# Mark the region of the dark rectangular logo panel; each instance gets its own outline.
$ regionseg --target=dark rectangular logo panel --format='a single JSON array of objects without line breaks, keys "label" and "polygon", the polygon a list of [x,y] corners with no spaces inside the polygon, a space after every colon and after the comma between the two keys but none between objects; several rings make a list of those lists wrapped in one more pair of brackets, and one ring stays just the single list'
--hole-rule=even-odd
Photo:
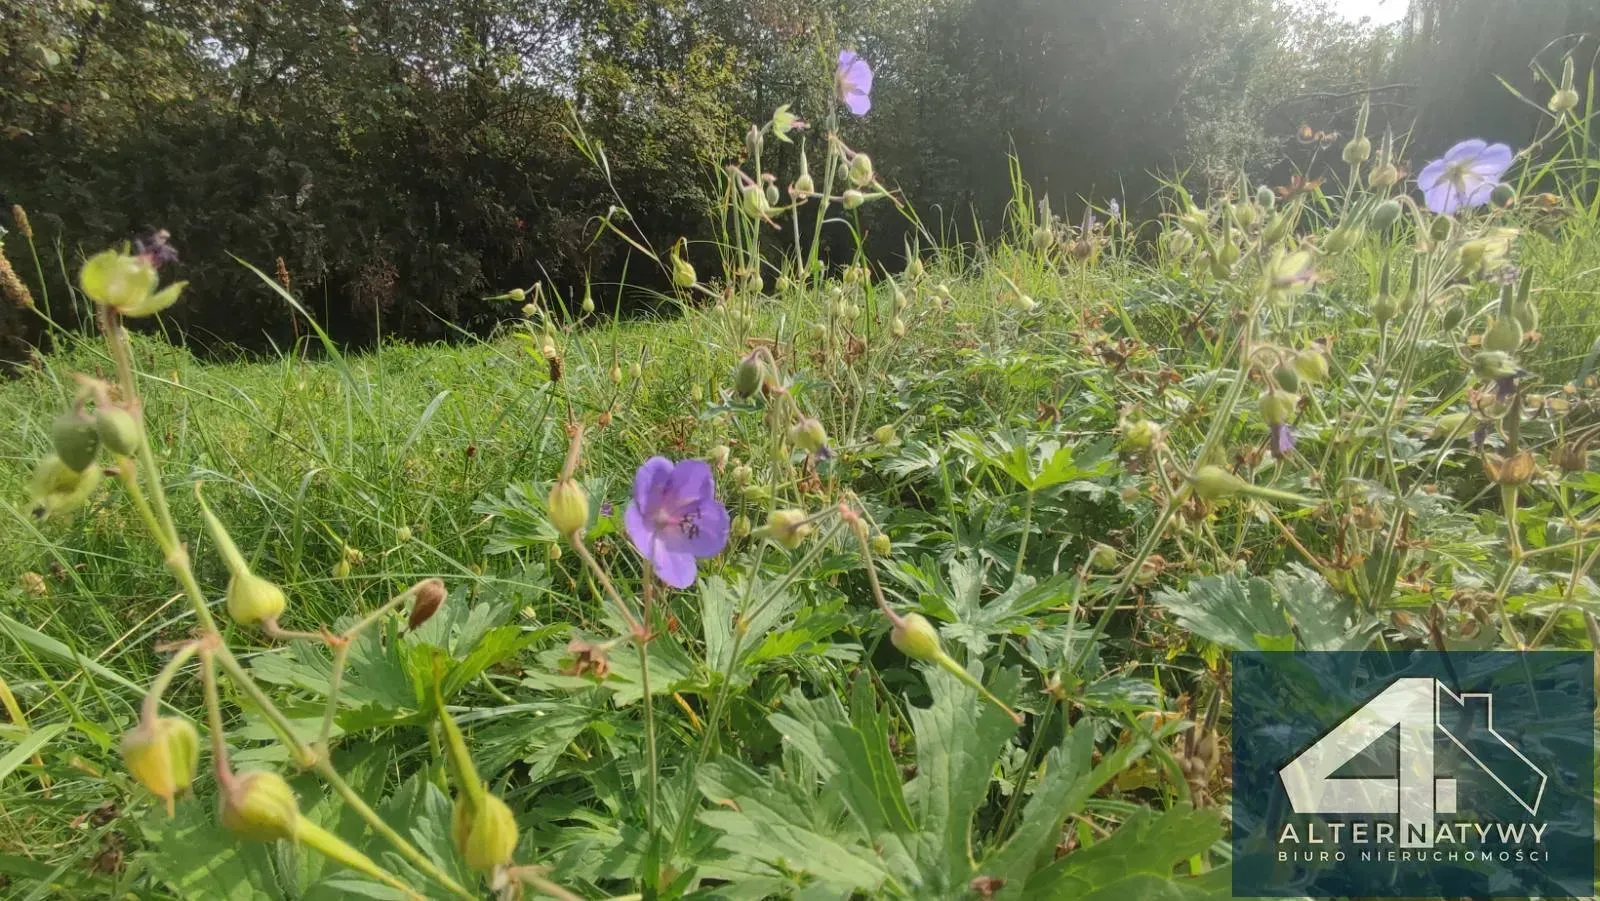
[{"label": "dark rectangular logo panel", "polygon": [[1238,652],[1233,659],[1233,893],[1236,897],[1439,896],[1512,897],[1594,894],[1594,659],[1589,652]]}]

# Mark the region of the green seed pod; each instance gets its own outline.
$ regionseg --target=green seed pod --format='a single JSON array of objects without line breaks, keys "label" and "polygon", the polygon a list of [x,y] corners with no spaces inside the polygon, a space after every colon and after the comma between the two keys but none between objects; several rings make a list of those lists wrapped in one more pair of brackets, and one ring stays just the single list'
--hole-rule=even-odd
[{"label": "green seed pod", "polygon": [[247,571],[237,572],[230,580],[225,599],[230,618],[242,626],[253,627],[267,620],[280,617],[286,606],[286,598],[282,590],[272,582]]},{"label": "green seed pod", "polygon": [[1207,465],[1196,471],[1191,480],[1196,494],[1205,501],[1214,501],[1235,496],[1249,485],[1246,481],[1222,468],[1214,465]]},{"label": "green seed pod", "polygon": [[881,445],[888,445],[894,443],[897,437],[896,427],[890,423],[877,428],[873,434],[874,440]]},{"label": "green seed pod", "polygon": [[1234,221],[1240,228],[1249,229],[1258,219],[1258,210],[1253,204],[1247,201],[1241,201],[1232,205],[1231,212]]},{"label": "green seed pod", "polygon": [[1272,370],[1273,380],[1283,391],[1294,392],[1299,390],[1300,380],[1299,372],[1291,363],[1281,363]]},{"label": "green seed pod", "polygon": [[842,206],[847,210],[854,210],[862,206],[866,198],[864,194],[860,191],[852,188],[845,191],[841,194]]},{"label": "green seed pod", "polygon": [[125,457],[134,455],[138,450],[141,443],[141,430],[135,417],[127,410],[120,407],[107,405],[96,408],[94,420],[95,427],[101,443],[114,454]]},{"label": "green seed pod", "polygon": [[57,456],[70,468],[76,471],[82,471],[92,463],[99,448],[100,438],[93,418],[79,410],[70,410],[55,418],[51,432],[52,443]]},{"label": "green seed pod", "polygon": [[933,662],[939,659],[943,653],[937,630],[925,617],[918,613],[907,613],[892,629],[890,634],[891,642],[894,646],[909,658],[923,662]]},{"label": "green seed pod", "polygon": [[1508,353],[1514,353],[1521,345],[1523,334],[1521,326],[1513,316],[1502,314],[1483,335],[1481,345],[1484,350]]},{"label": "green seed pod", "polygon": [[811,195],[815,193],[815,185],[814,180],[810,173],[803,171],[796,179],[792,186],[792,193],[801,196]]},{"label": "green seed pod", "polygon": [[1373,212],[1371,222],[1373,229],[1380,231],[1386,231],[1398,221],[1403,211],[1401,203],[1396,199],[1391,198],[1377,206]]},{"label": "green seed pod", "polygon": [[1566,113],[1574,109],[1580,101],[1580,96],[1576,90],[1569,87],[1555,91],[1548,103],[1548,108],[1559,115]]},{"label": "green seed pod", "polygon": [[1374,320],[1381,326],[1395,317],[1399,311],[1399,305],[1393,296],[1386,293],[1380,293],[1373,298],[1370,309]]},{"label": "green seed pod", "polygon": [[220,792],[219,817],[224,828],[240,838],[259,841],[270,841],[295,838],[300,817],[295,796],[287,782],[274,771],[254,771],[238,775],[234,784]]},{"label": "green seed pod", "polygon": [[587,288],[580,306],[581,311],[586,315],[594,313],[596,308],[595,302],[590,292]]},{"label": "green seed pod", "polygon": [[1262,230],[1262,240],[1265,246],[1269,247],[1282,243],[1288,236],[1294,220],[1282,211],[1274,213]]},{"label": "green seed pod", "polygon": [[480,805],[471,805],[465,796],[459,796],[452,814],[452,837],[457,850],[469,867],[478,872],[489,873],[510,863],[518,841],[518,828],[513,815],[508,806],[495,795],[484,793]]},{"label": "green seed pod", "polygon": [[587,493],[574,479],[564,478],[556,482],[549,493],[547,503],[550,519],[559,534],[565,537],[582,534],[588,524],[590,509]]},{"label": "green seed pod", "polygon": [[888,535],[880,532],[872,537],[870,541],[870,546],[873,553],[881,557],[888,557],[892,552],[892,543]]},{"label": "green seed pod", "polygon": [[1178,215],[1177,220],[1180,225],[1193,236],[1198,237],[1205,233],[1209,225],[1209,216],[1200,209],[1192,207],[1184,213]]},{"label": "green seed pod", "polygon": [[1442,326],[1446,331],[1450,331],[1456,328],[1465,319],[1466,311],[1464,304],[1460,303],[1455,303],[1445,310],[1442,320]]},{"label": "green seed pod", "polygon": [[523,303],[526,298],[526,290],[519,288],[513,288],[507,292],[506,297],[513,303]]},{"label": "green seed pod", "polygon": [[121,756],[128,771],[141,785],[165,802],[169,817],[173,811],[173,798],[191,787],[198,759],[199,741],[195,727],[186,719],[170,717],[157,717],[153,721],[143,722],[123,735],[121,742]]},{"label": "green seed pod", "polygon": [[1275,209],[1276,198],[1272,189],[1266,185],[1261,185],[1256,192],[1256,202],[1258,206],[1267,211],[1271,211]]},{"label": "green seed pod", "polygon": [[1104,572],[1116,569],[1119,558],[1118,552],[1110,546],[1102,543],[1095,543],[1089,554],[1089,565],[1091,569]]},{"label": "green seed pod", "polygon": [[763,367],[761,361],[753,355],[748,355],[741,360],[734,374],[734,391],[740,398],[748,398],[754,395],[761,387],[763,376]]},{"label": "green seed pod", "polygon": [[923,263],[920,259],[914,257],[907,266],[906,271],[907,278],[914,280],[921,278],[925,273],[925,268]]},{"label": "green seed pod", "polygon": [[1316,349],[1308,348],[1297,353],[1293,359],[1293,367],[1303,381],[1311,383],[1322,383],[1327,381],[1330,373],[1330,369],[1327,357],[1322,351]]},{"label": "green seed pod", "polygon": [[1475,354],[1471,362],[1472,369],[1479,378],[1490,381],[1517,376],[1521,371],[1508,352],[1487,350]]},{"label": "green seed pod", "polygon": [[1166,251],[1173,256],[1180,257],[1187,256],[1193,249],[1195,245],[1195,238],[1188,231],[1172,231],[1165,234]]},{"label": "green seed pod", "polygon": [[1508,208],[1515,204],[1516,198],[1516,191],[1514,186],[1508,183],[1500,183],[1493,188],[1490,197],[1490,201],[1495,207],[1503,209]]}]

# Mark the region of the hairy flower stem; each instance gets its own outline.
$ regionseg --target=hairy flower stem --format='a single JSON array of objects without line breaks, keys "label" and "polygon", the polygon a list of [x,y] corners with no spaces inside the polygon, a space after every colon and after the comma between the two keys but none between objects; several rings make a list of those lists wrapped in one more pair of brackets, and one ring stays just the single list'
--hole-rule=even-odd
[{"label": "hairy flower stem", "polygon": [[754,584],[753,574],[759,570],[764,548],[759,552],[746,583],[746,590],[739,614],[740,627],[735,628],[727,665],[705,721],[697,754],[690,761],[684,773],[684,806],[676,822],[667,858],[669,862],[686,836],[698,799],[694,783],[698,770],[708,758],[717,738],[717,730],[732,693],[732,685],[748,630],[744,624],[756,617],[787,589],[798,573],[806,571],[831,543],[845,524],[840,520],[812,546],[796,565],[792,567],[754,608],[750,609],[748,589]]},{"label": "hairy flower stem", "polygon": [[630,634],[637,634],[643,631],[643,627],[628,605],[622,598],[605,571],[594,558],[582,540],[581,535],[575,534],[571,537],[571,544],[599,583],[627,625]]},{"label": "hairy flower stem", "polygon": [[157,718],[161,700],[170,684],[184,664],[199,650],[199,643],[190,641],[180,646],[151,683],[143,702],[141,711],[144,721],[151,722]]},{"label": "hairy flower stem", "polygon": [[[200,624],[207,652],[253,702],[298,763],[310,763],[324,780],[380,835],[396,849],[402,856],[453,894],[467,899],[474,896],[394,830],[350,787],[327,759],[310,751],[296,736],[288,720],[226,647],[192,568],[187,552],[181,542],[163,490],[159,467],[148,440],[139,442],[138,467],[124,466],[123,482],[135,507],[161,551],[167,565],[186,594]],[[134,381],[129,340],[112,310],[101,308],[101,324],[119,376],[124,402],[137,412],[141,409]],[[147,499],[138,480],[141,475],[149,480],[154,489]],[[213,721],[213,728],[220,726],[220,710]]]},{"label": "hairy flower stem", "polygon": [[1031,528],[1035,496],[1035,491],[1031,489],[1026,492],[1022,525],[1022,532],[1017,553],[1016,561],[1013,571],[1013,582],[1022,575]]}]

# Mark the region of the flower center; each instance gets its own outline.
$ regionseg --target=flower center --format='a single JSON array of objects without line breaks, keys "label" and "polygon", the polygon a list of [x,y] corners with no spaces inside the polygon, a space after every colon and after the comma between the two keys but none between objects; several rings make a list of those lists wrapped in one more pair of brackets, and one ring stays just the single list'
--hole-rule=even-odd
[{"label": "flower center", "polygon": [[670,528],[676,528],[685,539],[695,539],[701,531],[698,521],[701,517],[701,512],[697,506],[680,513],[675,513],[668,509],[657,510],[654,519],[658,530],[664,530]]},{"label": "flower center", "polygon": [[1446,180],[1459,187],[1464,186],[1471,169],[1471,161],[1462,161],[1448,165],[1445,174]]}]

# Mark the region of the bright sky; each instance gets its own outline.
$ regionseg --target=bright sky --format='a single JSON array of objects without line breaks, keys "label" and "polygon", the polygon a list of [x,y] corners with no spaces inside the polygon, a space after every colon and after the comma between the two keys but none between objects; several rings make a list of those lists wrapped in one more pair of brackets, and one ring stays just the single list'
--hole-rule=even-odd
[{"label": "bright sky", "polygon": [[1406,16],[1410,0],[1333,0],[1332,6],[1354,21],[1366,16],[1376,24],[1380,25],[1398,22]]}]

